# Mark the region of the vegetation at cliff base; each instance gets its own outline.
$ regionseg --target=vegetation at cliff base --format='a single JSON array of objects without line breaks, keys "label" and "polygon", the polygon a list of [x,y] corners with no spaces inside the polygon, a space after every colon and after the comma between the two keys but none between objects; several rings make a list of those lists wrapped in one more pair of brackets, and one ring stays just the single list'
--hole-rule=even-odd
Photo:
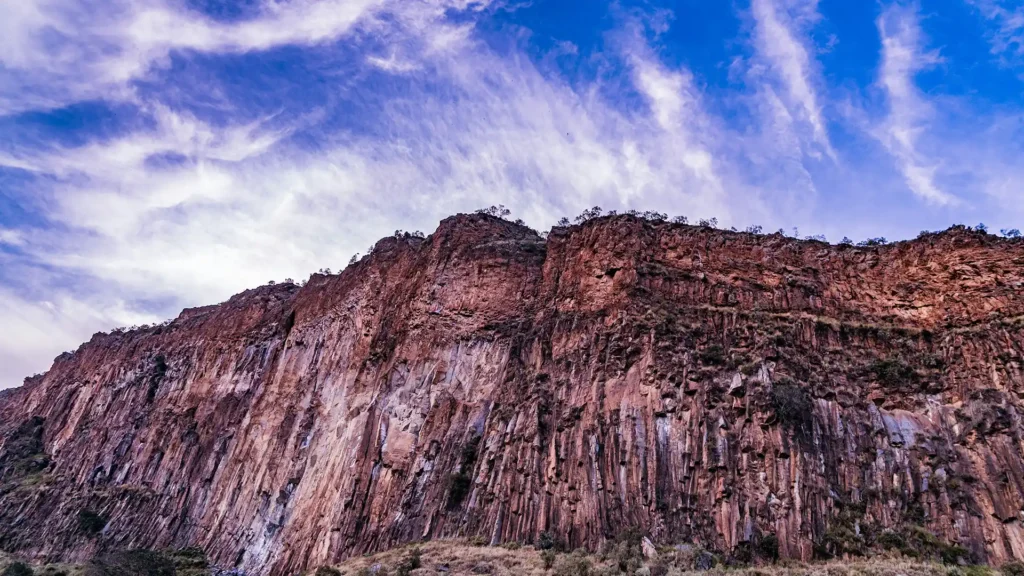
[{"label": "vegetation at cliff base", "polygon": [[1002,569],[964,564],[962,558],[954,559],[931,554],[942,547],[928,547],[938,541],[927,538],[921,549],[907,555],[896,549],[885,550],[878,548],[875,556],[809,563],[780,559],[780,542],[774,533],[764,533],[726,553],[706,549],[694,544],[655,545],[637,529],[628,529],[608,540],[598,551],[542,549],[535,544],[506,543],[499,546],[482,546],[470,540],[442,540],[422,542],[370,555],[352,558],[337,565],[319,567],[308,572],[308,576],[424,576],[442,574],[449,576],[493,575],[498,576],[1024,576],[1024,565],[1009,563]]},{"label": "vegetation at cliff base", "polygon": [[0,574],[0,576],[33,576],[34,572],[28,565],[22,562],[14,562],[6,567]]}]

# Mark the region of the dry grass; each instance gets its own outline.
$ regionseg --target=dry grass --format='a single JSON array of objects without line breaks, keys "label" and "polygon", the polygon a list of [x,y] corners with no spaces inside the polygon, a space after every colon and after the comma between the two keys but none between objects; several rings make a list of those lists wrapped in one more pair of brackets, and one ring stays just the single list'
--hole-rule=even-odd
[{"label": "dry grass", "polygon": [[[558,563],[554,569],[546,570],[540,552],[529,545],[514,549],[497,546],[475,546],[465,541],[433,541],[415,545],[405,546],[370,556],[354,558],[334,567],[345,576],[394,576],[413,547],[420,548],[422,566],[408,573],[412,576],[436,576],[443,574],[454,576],[489,574],[496,576],[558,576]],[[918,561],[897,557],[878,558],[805,564],[783,561],[773,565],[736,568],[719,566],[706,571],[691,570],[669,565],[666,576],[1000,576],[998,571],[982,566],[958,567]],[[611,576],[622,573],[611,559],[592,554],[585,557],[593,564],[592,576]],[[569,555],[560,552],[559,559]],[[642,567],[640,574],[649,573]]]},{"label": "dry grass", "polygon": [[351,559],[335,567],[346,576],[355,576],[367,573],[374,573],[374,566],[379,566],[390,576],[394,576],[403,560],[414,547],[421,551],[422,566],[410,572],[412,576],[438,575],[440,567],[447,567],[449,575],[474,575],[484,573],[496,576],[541,576],[547,574],[539,552],[528,545],[515,550],[497,546],[476,546],[464,541],[447,541],[440,540],[405,546],[370,556]]},{"label": "dry grass", "polygon": [[[558,567],[562,564],[557,561],[554,569],[545,569],[541,552],[528,545],[517,548],[496,546],[475,546],[466,541],[447,540],[405,546],[370,556],[354,558],[334,567],[345,576],[397,576],[400,567],[414,547],[421,551],[421,567],[408,572],[409,576],[478,576],[482,574],[494,576],[559,576]],[[1002,576],[999,571],[983,566],[950,566],[895,557],[878,557],[870,559],[804,564],[782,561],[775,565],[729,568],[720,566],[707,571],[686,570],[669,564],[666,576]],[[83,566],[64,564],[35,565],[31,566],[38,576],[83,576]],[[622,574],[612,559],[588,554],[585,559],[593,565],[592,576],[613,576]],[[0,552],[0,573],[14,561],[13,557]],[[570,554],[559,553],[559,560],[566,560]],[[311,570],[307,575],[312,576],[316,570]],[[643,567],[640,574],[646,573]]]},{"label": "dry grass", "polygon": [[824,576],[995,576],[999,573],[984,567],[951,567],[940,564],[903,559],[883,558],[865,560],[847,561],[832,561],[808,564],[790,563],[781,562],[775,566],[740,568],[715,568],[705,572],[689,571],[670,571],[669,574],[684,576]]},{"label": "dry grass", "polygon": [[[49,564],[29,564],[37,576],[59,576],[62,574],[66,576],[83,576],[84,572],[84,568],[78,565],[58,563],[53,563]],[[15,558],[0,551],[0,573],[2,573],[7,567],[15,562]]]}]

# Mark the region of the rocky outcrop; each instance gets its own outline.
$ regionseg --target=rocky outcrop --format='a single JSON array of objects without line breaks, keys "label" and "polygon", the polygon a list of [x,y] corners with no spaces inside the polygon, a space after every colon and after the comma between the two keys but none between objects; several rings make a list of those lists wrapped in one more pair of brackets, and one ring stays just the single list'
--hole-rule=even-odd
[{"label": "rocky outcrop", "polygon": [[626,526],[637,526],[656,543],[694,542],[727,554],[775,535],[781,556],[803,558],[858,550],[887,529],[922,528],[985,562],[1024,558],[1024,458],[1021,438],[1022,352],[1024,334],[1024,244],[960,228],[888,246],[862,248],[650,222],[629,216],[599,218],[540,237],[527,228],[483,215],[449,217],[428,238],[389,238],[339,275],[314,275],[304,287],[287,284],[249,290],[219,305],[187,310],[169,325],[96,336],[24,386],[1,396],[0,548],[29,556],[75,560],[112,548],[200,545],[216,563],[260,574],[284,574],[410,540],[481,535],[494,542],[533,541],[546,531],[572,546],[596,546]]}]

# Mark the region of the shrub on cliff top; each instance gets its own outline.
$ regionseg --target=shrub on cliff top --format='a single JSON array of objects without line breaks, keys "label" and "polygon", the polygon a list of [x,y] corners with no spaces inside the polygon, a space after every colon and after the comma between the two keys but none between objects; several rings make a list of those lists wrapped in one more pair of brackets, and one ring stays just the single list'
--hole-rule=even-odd
[{"label": "shrub on cliff top", "polygon": [[495,206],[493,205],[489,207],[476,210],[476,214],[484,214],[503,219],[508,217],[512,212],[502,204]]},{"label": "shrub on cliff top", "polygon": [[592,208],[584,211],[579,215],[575,218],[575,223],[579,224],[588,221],[588,220],[600,217],[602,213],[602,209],[598,206],[595,206]]}]

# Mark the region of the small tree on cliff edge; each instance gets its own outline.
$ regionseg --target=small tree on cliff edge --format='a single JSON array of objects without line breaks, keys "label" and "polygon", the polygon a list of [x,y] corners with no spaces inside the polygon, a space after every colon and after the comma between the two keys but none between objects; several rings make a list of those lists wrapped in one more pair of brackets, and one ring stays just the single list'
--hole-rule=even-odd
[{"label": "small tree on cliff edge", "polygon": [[603,212],[602,208],[598,206],[593,207],[584,211],[579,215],[575,219],[575,223],[579,224],[587,221],[591,219],[599,217]]},{"label": "small tree on cliff edge", "polygon": [[476,210],[476,214],[484,214],[504,219],[511,214],[511,211],[502,204]]}]

